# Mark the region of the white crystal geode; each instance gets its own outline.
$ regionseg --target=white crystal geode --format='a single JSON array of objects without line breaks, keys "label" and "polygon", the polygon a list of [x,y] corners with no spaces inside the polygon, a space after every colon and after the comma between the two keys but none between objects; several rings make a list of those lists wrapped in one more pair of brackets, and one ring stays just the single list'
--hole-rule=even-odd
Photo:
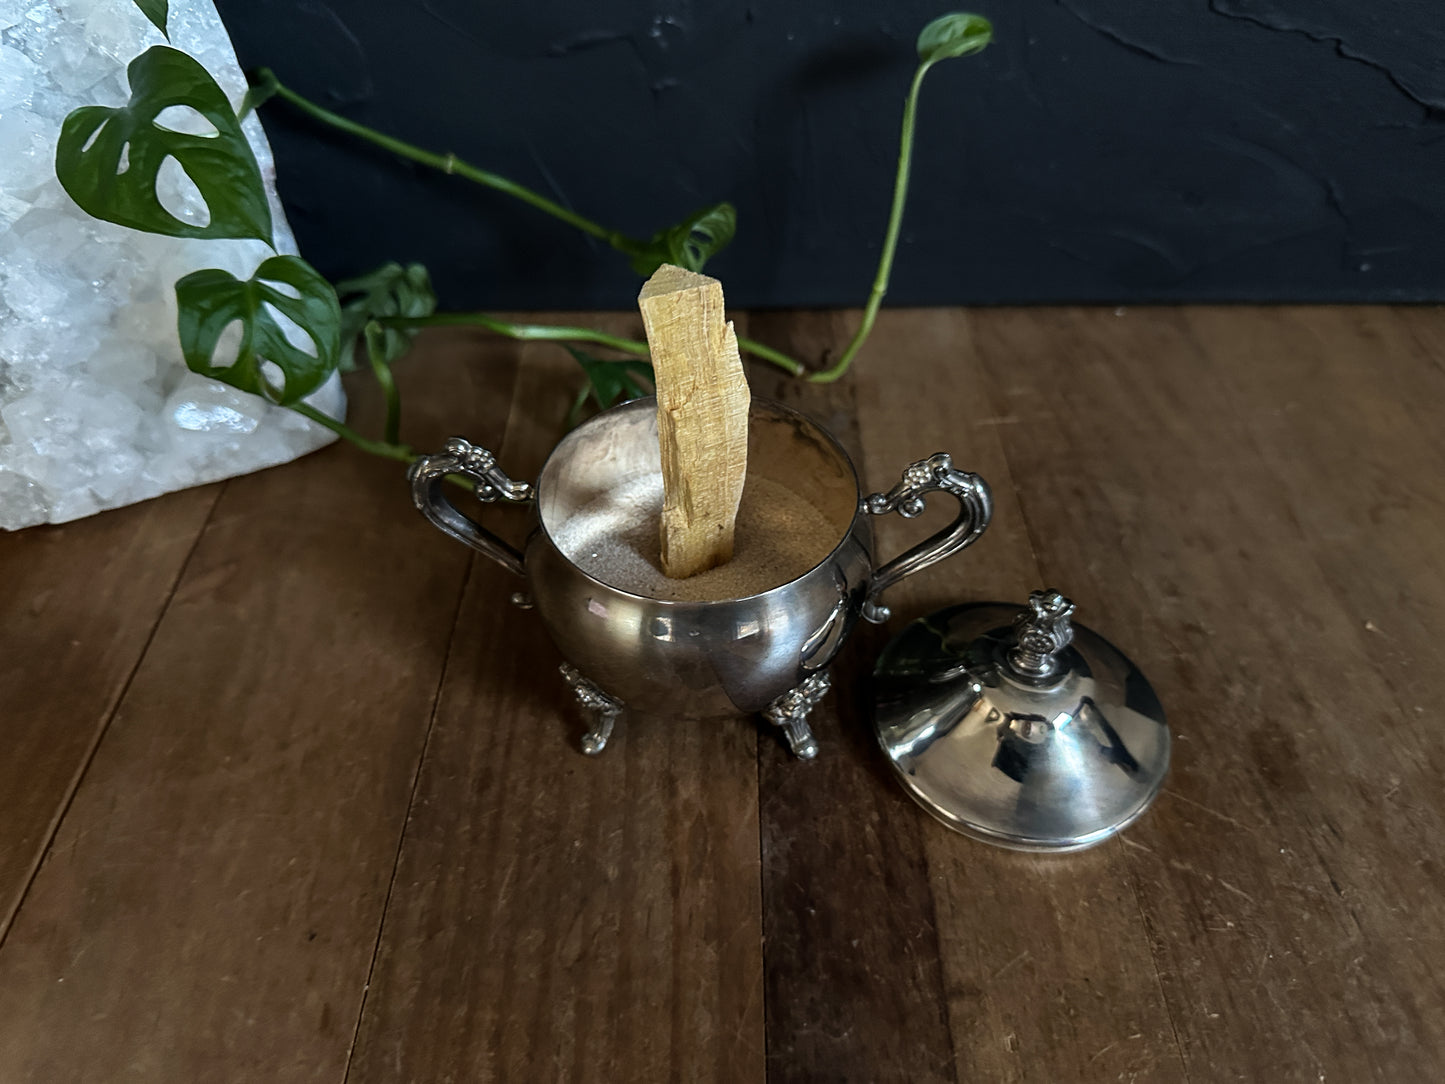
[{"label": "white crystal geode", "polygon": [[[335,439],[330,432],[293,413],[188,371],[180,351],[173,283],[192,270],[216,266],[246,279],[270,252],[260,241],[179,239],[151,235],[91,219],[70,200],[53,174],[55,147],[64,116],[81,105],[123,105],[130,97],[124,69],[135,56],[164,39],[131,0],[0,0],[0,529],[66,521],[168,492],[285,462]],[[170,43],[194,56],[238,105],[246,84],[212,0],[170,0]],[[259,122],[253,114],[243,125],[266,182],[279,252],[295,253],[295,243],[275,192],[273,158]],[[204,202],[183,172],[162,170],[157,194],[172,214],[204,222]],[[307,401],[336,418],[345,410],[339,379],[335,377]]]}]

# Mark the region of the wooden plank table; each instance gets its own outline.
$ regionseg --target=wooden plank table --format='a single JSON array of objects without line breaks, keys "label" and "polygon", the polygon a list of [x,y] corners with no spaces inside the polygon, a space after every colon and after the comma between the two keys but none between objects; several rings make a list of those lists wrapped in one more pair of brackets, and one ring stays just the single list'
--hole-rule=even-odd
[{"label": "wooden plank table", "polygon": [[[889,631],[860,628],[835,667],[836,689],[814,716],[822,755],[802,764],[749,721],[703,727],[627,720],[596,761],[575,751],[581,727],[535,616],[510,608],[508,574],[441,536],[413,512],[398,467],[338,445],[290,465],[66,525],[0,536],[0,1081],[1382,1081],[1445,1080],[1445,477],[1445,310],[1317,307],[889,311],[850,377],[824,388],[752,368],[753,390],[798,404],[840,435],[872,490],[891,486],[903,464],[941,449],[991,481],[996,521],[977,547],[897,588],[891,629],[939,605],[1058,586],[1153,679],[1176,737],[1173,772],[1155,809],[1124,835],[1084,854],[1048,857],[998,851],[947,832],[891,781],[871,736],[861,678]],[[560,351],[458,332],[428,335],[401,370],[411,442],[428,448],[455,431],[496,447],[513,475],[531,478],[560,433],[578,375]],[[754,313],[746,333],[806,357],[843,341],[856,313]],[[892,518],[877,524],[884,555],[929,527]],[[516,538],[523,515],[493,508],[493,523]],[[374,425],[378,404],[360,389],[354,415]],[[612,329],[637,334],[635,317],[591,315]]]}]

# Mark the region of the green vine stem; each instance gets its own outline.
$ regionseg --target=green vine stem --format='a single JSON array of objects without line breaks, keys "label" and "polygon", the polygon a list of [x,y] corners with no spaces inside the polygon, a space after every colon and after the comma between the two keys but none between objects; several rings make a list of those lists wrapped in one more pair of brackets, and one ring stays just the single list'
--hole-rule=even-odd
[{"label": "green vine stem", "polygon": [[756,357],[771,363],[796,377],[804,375],[805,369],[802,364],[784,353],[766,345],[740,335],[737,340],[740,349]]},{"label": "green vine stem", "polygon": [[[301,401],[293,404],[289,404],[287,408],[330,430],[359,449],[370,454],[411,464],[423,458],[406,445],[388,442],[371,440],[362,436],[343,423]],[[450,473],[445,480],[469,491],[475,491],[475,484],[470,478]]]},{"label": "green vine stem", "polygon": [[386,357],[384,336],[386,331],[377,321],[369,321],[364,329],[365,345],[373,374],[384,394],[387,406],[384,433],[384,441],[391,445],[399,445],[401,407],[399,394],[392,371]]},{"label": "green vine stem", "polygon": [[[549,325],[516,324],[484,313],[437,313],[422,317],[381,317],[378,322],[385,327],[400,329],[413,329],[436,326],[478,326],[513,339],[531,341],[586,342],[608,347],[628,355],[644,359],[650,356],[647,342],[616,336],[591,328]],[[738,342],[741,349],[783,369],[791,375],[798,376],[805,372],[801,363],[772,348],[740,336]]]},{"label": "green vine stem", "polygon": [[992,41],[993,25],[986,17],[967,12],[954,12],[936,18],[924,27],[917,40],[919,63],[905,101],[893,198],[876,275],[859,327],[833,366],[809,375],[810,382],[832,383],[846,372],[869,335],[888,287],[899,236],[909,181],[918,100],[923,80],[932,66],[940,60],[975,55]]},{"label": "green vine stem", "polygon": [[[460,161],[455,155],[430,152],[350,120],[321,107],[282,84],[271,70],[263,67],[257,71],[258,84],[247,103],[279,97],[319,121],[413,161],[464,178],[512,196],[603,241],[620,252],[631,255],[646,247],[645,243],[614,230],[610,230],[505,177]],[[481,326],[514,339],[593,342],[639,357],[648,357],[646,344],[617,338],[584,328],[549,328],[538,325],[517,325],[480,314],[441,314],[411,322],[395,319],[384,320],[386,326],[401,328],[450,324]],[[806,367],[785,353],[745,337],[738,337],[739,348],[796,376],[802,376]]]},{"label": "green vine stem", "polygon": [[360,449],[374,455],[410,463],[420,457],[408,446],[391,442],[370,440],[343,423],[316,409],[303,401],[287,405],[289,409],[330,430]]},{"label": "green vine stem", "polygon": [[648,345],[643,341],[619,337],[591,328],[548,325],[517,324],[480,312],[464,313],[439,313],[418,317],[380,317],[377,322],[386,327],[398,329],[415,329],[440,326],[477,326],[512,339],[530,341],[587,342],[611,348],[631,356],[645,358],[649,356]]},{"label": "green vine stem", "polygon": [[904,106],[898,163],[892,203],[877,271],[858,329],[836,362],[830,368],[809,374],[808,380],[817,383],[832,383],[846,373],[857,354],[870,335],[878,312],[888,288],[908,190],[917,106],[921,85],[934,61],[923,61],[917,68]]},{"label": "green vine stem", "polygon": [[255,99],[263,100],[273,95],[286,101],[314,119],[410,160],[448,174],[453,174],[516,198],[605,242],[618,251],[631,255],[643,249],[645,244],[618,231],[611,230],[507,178],[464,162],[451,153],[438,154],[387,135],[325,109],[284,85],[269,68],[260,68],[256,74],[260,84]]}]

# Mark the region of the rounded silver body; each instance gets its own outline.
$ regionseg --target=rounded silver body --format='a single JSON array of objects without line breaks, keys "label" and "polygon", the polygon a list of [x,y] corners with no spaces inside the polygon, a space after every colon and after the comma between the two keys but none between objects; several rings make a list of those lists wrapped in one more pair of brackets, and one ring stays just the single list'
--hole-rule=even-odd
[{"label": "rounded silver body", "polygon": [[[512,480],[499,468],[492,453],[454,437],[442,453],[415,462],[410,473],[414,503],[438,528],[488,555],[526,580],[528,597],[568,664],[563,669],[584,707],[607,717],[588,750],[598,751],[621,708],[691,720],[760,710],[786,729],[795,751],[811,756],[805,716],[829,686],[825,669],[860,616],[878,622],[889,616],[878,595],[892,583],[967,546],[982,533],[991,515],[988,488],[978,476],[955,470],[945,452],[908,466],[895,489],[862,499],[852,461],[828,432],[792,408],[755,398],[750,409],[748,479],[765,478],[820,514],[829,526],[818,563],[802,574],[760,593],[711,601],[677,601],[640,594],[585,569],[587,553],[578,551],[578,524],[593,540],[619,536],[638,510],[622,498],[655,485],[660,509],[661,479],[655,400],[648,397],[605,411],[571,432],[553,449],[534,486]],[[922,511],[925,493],[946,491],[961,503],[954,524],[880,567],[874,560],[869,517],[896,511],[908,518]],[[458,511],[443,491],[444,478],[457,473],[472,479],[478,499],[532,503],[534,528],[520,553]]]},{"label": "rounded silver body", "polygon": [[605,692],[644,713],[696,718],[760,711],[829,663],[861,613],[873,576],[872,535],[850,459],[832,437],[801,414],[775,403],[755,402],[750,419],[749,476],[765,476],[809,500],[835,527],[836,543],[821,563],[793,581],[748,597],[702,602],[671,601],[641,596],[603,582],[583,571],[555,540],[567,518],[583,512],[605,520],[610,511],[597,494],[646,472],[659,472],[655,407],[651,400],[637,400],[600,416],[562,440],[542,470],[536,489],[537,525],[524,547],[524,565],[535,608],[564,657]]}]

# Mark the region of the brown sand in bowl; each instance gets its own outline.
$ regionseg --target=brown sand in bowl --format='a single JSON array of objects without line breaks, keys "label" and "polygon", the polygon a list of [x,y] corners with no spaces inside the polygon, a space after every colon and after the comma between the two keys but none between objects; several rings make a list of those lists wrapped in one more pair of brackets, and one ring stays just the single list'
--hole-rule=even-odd
[{"label": "brown sand in bowl", "polygon": [[844,533],[808,501],[780,483],[759,475],[748,475],[736,523],[733,560],[687,579],[669,579],[661,570],[659,522],[662,503],[661,476],[641,477],[597,497],[550,534],[560,550],[587,573],[607,584],[638,595],[672,601],[711,601],[744,597],[778,587],[809,571],[830,553]]}]

